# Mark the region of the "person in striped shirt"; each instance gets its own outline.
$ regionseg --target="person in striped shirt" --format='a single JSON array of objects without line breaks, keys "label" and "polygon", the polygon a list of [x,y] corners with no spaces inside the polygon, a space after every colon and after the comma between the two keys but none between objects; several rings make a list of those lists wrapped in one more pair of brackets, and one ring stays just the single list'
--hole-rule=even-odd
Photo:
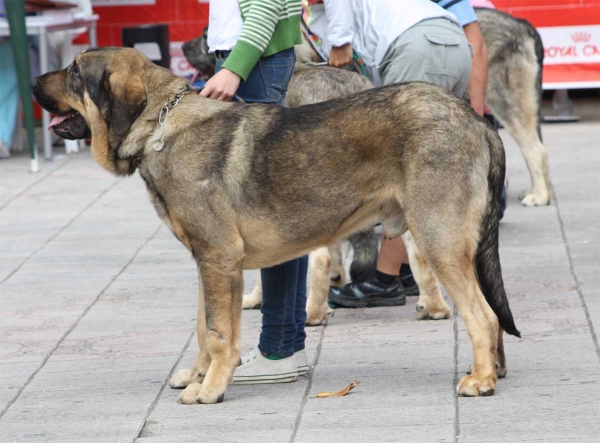
[{"label": "person in striped shirt", "polygon": [[[216,52],[217,57],[225,60],[221,65],[218,73],[208,81],[200,95],[220,100],[231,100],[242,82],[246,82],[253,70],[259,67],[258,61],[277,54],[277,58],[293,57],[293,45],[301,43],[300,24],[301,0],[210,0],[208,41],[209,51]],[[242,87],[241,94],[251,87]]]},{"label": "person in striped shirt", "polygon": [[[301,43],[300,22],[301,0],[210,0],[208,40],[209,51],[215,53],[217,58],[216,73],[206,84],[200,95],[219,100],[230,100],[236,95],[247,103],[267,103],[283,105],[288,85],[294,70],[295,58],[294,45]],[[309,259],[305,256],[261,271],[263,292],[262,313],[262,328],[258,346],[249,353],[242,356],[240,365],[236,368],[233,378],[235,384],[294,382],[299,375],[305,374],[308,368],[305,350],[306,292],[306,279]]]}]

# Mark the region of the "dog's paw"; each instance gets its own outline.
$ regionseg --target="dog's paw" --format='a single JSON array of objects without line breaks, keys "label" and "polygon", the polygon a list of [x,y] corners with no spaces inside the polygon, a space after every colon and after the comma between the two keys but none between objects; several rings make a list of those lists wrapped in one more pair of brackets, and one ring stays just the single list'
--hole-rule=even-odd
[{"label": "dog's paw", "polygon": [[492,377],[484,377],[473,375],[467,375],[462,378],[457,386],[457,394],[460,396],[472,397],[479,396],[490,396],[494,394],[495,388],[495,379]]},{"label": "dog's paw", "polygon": [[197,404],[196,399],[203,385],[199,383],[191,383],[182,391],[178,399],[178,403],[183,404]]},{"label": "dog's paw", "polygon": [[450,318],[452,312],[448,305],[444,301],[442,305],[434,305],[430,306],[424,302],[420,301],[416,303],[417,318],[420,320],[430,319],[431,320],[437,320],[446,319]]},{"label": "dog's paw", "polygon": [[218,393],[213,392],[200,383],[192,383],[186,387],[179,397],[178,402],[182,404],[210,404],[221,403],[224,399],[224,392]]},{"label": "dog's paw", "polygon": [[256,296],[254,292],[252,293],[243,295],[242,308],[245,309],[258,309],[261,307],[262,303],[262,294],[258,297]]},{"label": "dog's paw", "polygon": [[334,316],[335,310],[328,306],[327,306],[325,310],[321,310],[321,312],[317,313],[307,311],[307,319],[305,322],[305,326],[319,326],[325,323],[328,319],[328,318]]},{"label": "dog's paw", "polygon": [[204,377],[203,375],[199,375],[197,372],[192,369],[180,369],[170,378],[169,382],[169,386],[174,389],[181,389],[186,387],[194,383],[201,383]]},{"label": "dog's paw", "polygon": [[531,190],[525,190],[519,195],[519,199],[522,205],[530,207],[535,206],[545,206],[550,204],[550,196],[545,194],[540,195],[535,193]]}]

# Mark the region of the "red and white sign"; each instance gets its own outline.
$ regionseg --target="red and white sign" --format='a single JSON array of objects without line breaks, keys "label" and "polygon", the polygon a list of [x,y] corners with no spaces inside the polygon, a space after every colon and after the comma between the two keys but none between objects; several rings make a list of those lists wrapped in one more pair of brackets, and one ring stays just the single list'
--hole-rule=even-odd
[{"label": "red and white sign", "polygon": [[538,29],[543,41],[545,55],[544,64],[547,65],[582,63],[600,63],[600,25],[595,26],[575,26],[553,27],[540,28]]},{"label": "red and white sign", "polygon": [[92,0],[92,7],[99,6],[126,6],[147,5],[154,5],[156,2],[156,0]]},{"label": "red and white sign", "polygon": [[545,51],[543,78],[543,89],[561,89],[594,88],[600,87],[600,0],[493,0],[498,8],[516,17],[526,19],[535,26],[542,38]]},{"label": "red and white sign", "polygon": [[543,41],[545,54],[544,61],[543,83],[545,89],[568,89],[600,87],[600,25],[588,25],[584,26],[542,27],[538,29]]}]

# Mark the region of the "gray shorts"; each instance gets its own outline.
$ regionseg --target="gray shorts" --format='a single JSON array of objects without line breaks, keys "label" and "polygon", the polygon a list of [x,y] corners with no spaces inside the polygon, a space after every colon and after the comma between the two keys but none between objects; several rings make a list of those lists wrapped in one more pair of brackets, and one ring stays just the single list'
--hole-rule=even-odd
[{"label": "gray shorts", "polygon": [[378,69],[384,85],[408,81],[424,81],[437,84],[459,96],[463,96],[471,73],[472,51],[461,26],[445,18],[424,19],[404,32],[391,44]]}]

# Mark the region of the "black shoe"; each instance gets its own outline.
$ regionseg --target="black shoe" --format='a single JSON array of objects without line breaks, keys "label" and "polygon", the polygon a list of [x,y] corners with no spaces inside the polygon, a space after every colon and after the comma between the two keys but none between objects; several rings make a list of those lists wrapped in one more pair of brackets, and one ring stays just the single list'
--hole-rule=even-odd
[{"label": "black shoe", "polygon": [[361,283],[350,283],[342,288],[334,287],[330,287],[329,294],[329,303],[339,307],[354,308],[384,306],[396,306],[405,305],[406,300],[401,280],[398,276],[392,284],[386,285],[374,278],[369,281]]},{"label": "black shoe", "polygon": [[407,296],[417,296],[420,294],[418,285],[414,279],[410,265],[402,264],[400,271],[400,276],[403,288],[404,288],[404,294]]}]

